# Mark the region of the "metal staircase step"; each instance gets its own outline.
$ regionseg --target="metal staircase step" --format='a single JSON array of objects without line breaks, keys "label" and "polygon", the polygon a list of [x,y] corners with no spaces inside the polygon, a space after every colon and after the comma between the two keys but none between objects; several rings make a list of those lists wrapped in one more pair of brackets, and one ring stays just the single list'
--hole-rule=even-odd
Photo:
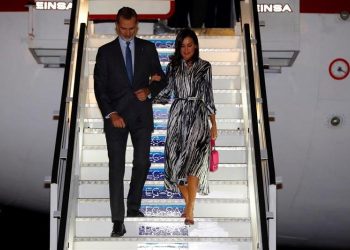
[{"label": "metal staircase step", "polygon": [[[235,49],[243,47],[242,46],[241,36],[208,36],[200,35],[198,37],[201,50],[202,49],[218,49],[216,48],[225,49]],[[175,36],[144,36],[140,35],[137,37],[144,39],[149,40],[155,44],[156,48],[170,49],[174,49],[174,44]],[[88,48],[97,48],[115,39],[117,35],[90,35],[88,39]]]},{"label": "metal staircase step", "polygon": [[[243,119],[217,119],[217,126],[219,130],[236,131],[243,131],[244,127]],[[103,129],[103,121],[101,117],[99,118],[88,118],[84,119],[84,127],[90,129]],[[157,130],[165,130],[167,125],[167,119],[154,119],[154,129]]]},{"label": "metal staircase step", "polygon": [[[246,164],[219,164],[219,169],[215,172],[209,172],[209,180],[247,180],[247,170]],[[82,164],[80,170],[80,180],[108,180],[108,163]],[[148,175],[146,179],[152,181],[163,180],[164,178],[164,164],[160,164],[154,163],[151,167]],[[124,180],[130,180],[131,176],[132,164],[127,164],[125,169],[125,173]]]},{"label": "metal staircase step", "polygon": [[[242,104],[241,92],[238,90],[213,90],[214,98],[216,104]],[[86,100],[86,104],[95,104],[97,103],[94,91],[93,89],[89,89],[87,95]]]},{"label": "metal staircase step", "polygon": [[[233,65],[217,64],[213,64],[212,62],[212,75],[223,76],[239,76],[241,73],[241,66],[238,64]],[[89,75],[93,75],[94,73],[94,71],[95,61],[89,61],[88,65]],[[165,72],[165,67],[167,66],[164,66],[163,69]]]},{"label": "metal staircase step", "polygon": [[252,245],[251,238],[249,237],[221,238],[223,237],[198,238],[194,237],[190,238],[160,238],[156,237],[152,238],[136,238],[138,237],[129,238],[91,237],[76,237],[74,243],[74,249],[81,250],[113,250],[117,249],[122,250],[136,250],[134,249],[143,250],[253,250]]},{"label": "metal staircase step", "polygon": [[[204,197],[210,199],[216,198],[217,199],[246,199],[248,191],[247,181],[209,181],[210,194],[204,195],[198,194],[197,197],[202,198]],[[79,181],[79,198],[109,198],[109,181],[99,181]],[[181,194],[173,192],[166,190],[164,186],[163,181],[146,181],[145,185],[143,189],[143,199],[182,199]],[[129,190],[129,181],[124,181],[124,194],[126,198]]]},{"label": "metal staircase step", "polygon": [[[145,217],[141,218],[125,218],[126,233],[123,238],[136,237],[164,237],[168,238],[187,237],[208,238],[213,237],[224,237],[247,238],[251,236],[250,225],[250,219],[246,218],[195,218],[195,224],[191,226],[184,225],[184,218],[164,218]],[[86,218],[76,217],[76,237],[109,237],[112,229],[112,223],[110,217],[94,217]]]},{"label": "metal staircase step", "polygon": [[[218,137],[216,141],[216,146],[245,146],[244,136],[243,132],[235,130],[218,130]],[[106,145],[106,141],[105,136],[102,129],[98,130],[84,129],[83,142],[83,146],[91,146]],[[152,135],[151,146],[164,146],[166,138],[166,130],[156,130]],[[131,138],[129,135],[127,145],[132,146]]]},{"label": "metal staircase step", "polygon": [[[213,198],[211,199],[202,197],[196,199],[195,214],[197,217],[210,218],[222,218],[226,217],[247,218],[249,217],[249,204],[248,199],[217,199]],[[185,205],[182,199],[176,200],[156,199],[152,200],[148,199],[143,199],[140,210],[148,217],[180,217],[184,210]],[[109,199],[103,198],[99,199],[79,199],[77,207],[77,217],[109,217],[111,216]],[[126,206],[126,199],[125,201],[125,208]]]},{"label": "metal staircase step", "polygon": [[[237,104],[217,104],[215,105],[217,110],[216,115],[217,119],[241,119],[243,118],[241,105]],[[102,118],[100,110],[97,105],[98,104],[86,104],[82,109],[85,118],[90,119]],[[153,105],[154,118],[157,119],[166,119],[168,116],[168,112],[169,106],[165,105]]]},{"label": "metal staircase step", "polygon": [[[200,54],[200,58],[212,62],[232,62],[239,63],[241,60],[241,50],[239,49],[204,49],[200,48],[199,50]],[[174,49],[157,49],[159,56],[160,61],[163,62],[169,62],[170,58],[168,57],[174,53]],[[98,49],[99,48],[89,48],[87,49],[88,55],[88,60],[91,61],[95,61]]]},{"label": "metal staircase step", "polygon": [[[241,80],[240,76],[213,76],[212,83],[213,89],[216,90],[240,90],[241,88]],[[89,75],[88,78],[88,88],[89,90],[93,90],[94,88],[94,84],[93,75]]]},{"label": "metal staircase step", "polygon": [[219,89],[217,90],[225,89],[229,89],[240,90],[241,88],[241,77],[239,76],[212,76],[212,86],[214,90]]},{"label": "metal staircase step", "polygon": [[[220,163],[246,163],[246,147],[215,147],[219,151],[220,157]],[[82,162],[86,163],[101,162],[108,162],[107,150],[106,146],[83,146],[82,153]],[[150,159],[152,163],[164,163],[164,147],[151,147]],[[126,163],[131,163],[133,158],[133,147],[127,147],[126,154]]]}]

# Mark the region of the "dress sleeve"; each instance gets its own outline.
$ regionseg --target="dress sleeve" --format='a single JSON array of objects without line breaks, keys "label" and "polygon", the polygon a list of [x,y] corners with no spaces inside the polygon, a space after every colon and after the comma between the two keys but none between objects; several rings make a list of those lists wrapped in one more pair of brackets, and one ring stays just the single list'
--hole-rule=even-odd
[{"label": "dress sleeve", "polygon": [[153,100],[154,103],[158,103],[165,104],[169,102],[171,95],[173,91],[174,84],[170,77],[169,78],[170,74],[171,68],[169,64],[168,63],[166,70],[166,78],[165,76],[166,82],[166,86]]},{"label": "dress sleeve", "polygon": [[212,81],[212,69],[210,63],[207,64],[209,64],[205,73],[204,79],[207,84],[206,85],[205,92],[205,96],[204,101],[208,111],[208,114],[211,115],[216,113],[216,109],[215,107],[213,94]]},{"label": "dress sleeve", "polygon": [[160,64],[159,57],[155,46],[152,42],[150,51],[151,55],[149,59],[150,59],[151,69],[152,67],[151,74],[152,75],[156,74],[161,76],[161,80],[160,81],[152,82],[150,83],[149,88],[151,92],[152,97],[157,95],[166,85],[166,81],[164,73]]}]

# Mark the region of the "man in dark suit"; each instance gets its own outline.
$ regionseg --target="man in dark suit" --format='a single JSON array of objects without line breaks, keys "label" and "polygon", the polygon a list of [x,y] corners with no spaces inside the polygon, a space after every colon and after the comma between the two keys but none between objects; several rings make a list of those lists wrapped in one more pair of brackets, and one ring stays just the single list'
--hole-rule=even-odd
[{"label": "man in dark suit", "polygon": [[[142,191],[150,165],[149,157],[151,137],[153,129],[153,115],[151,98],[158,94],[165,86],[164,76],[154,43],[135,37],[138,27],[136,11],[128,7],[123,7],[118,11],[116,21],[116,29],[118,36],[115,40],[100,47],[97,54],[94,72],[94,82],[95,94],[98,105],[104,118],[104,128],[107,145],[109,161],[109,187],[111,211],[113,226],[112,237],[123,236],[126,232],[124,224],[125,209],[124,204],[124,187],[123,183],[125,168],[125,157],[128,135],[130,134],[134,150],[132,174],[127,201],[127,217],[143,217],[144,215],[140,210]],[[150,81],[151,77],[155,75],[163,80],[155,82]]]}]

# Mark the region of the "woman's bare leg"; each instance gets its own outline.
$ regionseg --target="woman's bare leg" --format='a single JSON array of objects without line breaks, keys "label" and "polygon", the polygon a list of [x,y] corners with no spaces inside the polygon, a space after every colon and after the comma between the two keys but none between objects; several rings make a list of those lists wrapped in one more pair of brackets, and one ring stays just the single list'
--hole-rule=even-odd
[{"label": "woman's bare leg", "polygon": [[188,199],[189,195],[188,188],[186,185],[178,185],[178,187],[181,193],[183,198],[184,198],[185,204],[185,208],[183,213],[182,216],[185,216],[186,214],[186,208],[188,203]]},{"label": "woman's bare leg", "polygon": [[[198,177],[194,176],[188,176],[188,187],[187,185],[188,191],[188,200],[185,213],[186,213],[186,220],[185,223],[188,224],[193,224],[194,222],[193,217],[194,219],[194,214],[193,214],[195,203],[196,196],[198,188],[198,184],[199,180]],[[188,223],[186,223],[187,220]]]}]

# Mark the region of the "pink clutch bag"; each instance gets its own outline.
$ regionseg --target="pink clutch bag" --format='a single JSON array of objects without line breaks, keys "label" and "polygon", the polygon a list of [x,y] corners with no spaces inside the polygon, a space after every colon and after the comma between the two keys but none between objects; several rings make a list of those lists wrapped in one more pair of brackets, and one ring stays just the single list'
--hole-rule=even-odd
[{"label": "pink clutch bag", "polygon": [[217,171],[219,162],[219,153],[215,148],[215,140],[211,139],[211,146],[210,161],[210,165],[209,169],[212,173],[213,172]]}]

